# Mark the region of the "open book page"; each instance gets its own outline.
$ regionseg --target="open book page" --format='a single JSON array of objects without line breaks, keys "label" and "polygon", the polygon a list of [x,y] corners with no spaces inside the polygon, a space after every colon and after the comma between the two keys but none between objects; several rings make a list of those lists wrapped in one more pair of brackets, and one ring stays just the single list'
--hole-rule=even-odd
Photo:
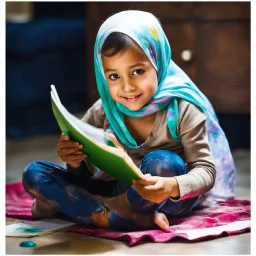
[{"label": "open book page", "polygon": [[107,141],[104,134],[104,130],[99,128],[97,128],[89,124],[82,121],[73,115],[69,113],[66,109],[61,103],[56,90],[54,86],[52,84],[51,88],[52,88],[51,96],[55,103],[58,107],[62,111],[65,116],[66,119],[70,120],[74,126],[82,132],[84,136],[86,136],[91,139],[95,141],[97,143],[99,143],[107,145],[106,141]]},{"label": "open book page", "polygon": [[104,132],[104,130],[100,128],[97,128],[89,124],[84,122],[67,112],[66,115],[67,119],[68,117],[72,123],[79,129],[83,132],[84,135],[89,137],[89,138],[94,140],[95,142],[103,144],[106,144]]}]

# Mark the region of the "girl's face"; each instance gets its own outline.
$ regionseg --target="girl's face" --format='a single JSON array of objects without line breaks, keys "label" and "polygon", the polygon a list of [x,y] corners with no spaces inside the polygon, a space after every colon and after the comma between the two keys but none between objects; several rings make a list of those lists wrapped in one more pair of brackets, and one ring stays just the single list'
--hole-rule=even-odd
[{"label": "girl's face", "polygon": [[111,57],[102,56],[104,71],[110,94],[113,100],[123,105],[132,111],[136,111],[140,109],[147,104],[147,103],[154,95],[157,89],[158,85],[157,73],[150,61],[138,45],[133,45],[128,48],[118,53]]}]

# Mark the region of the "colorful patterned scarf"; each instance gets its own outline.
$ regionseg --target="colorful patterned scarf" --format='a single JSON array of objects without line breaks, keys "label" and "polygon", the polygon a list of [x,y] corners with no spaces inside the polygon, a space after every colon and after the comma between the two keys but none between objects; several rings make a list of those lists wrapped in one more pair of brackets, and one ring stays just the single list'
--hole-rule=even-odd
[{"label": "colorful patterned scarf", "polygon": [[[235,175],[235,167],[228,143],[225,135],[218,123],[217,117],[210,102],[185,73],[185,72],[174,63],[171,58],[171,49],[167,38],[159,22],[153,14],[141,11],[123,11],[112,16],[105,21],[100,28],[97,36],[94,51],[94,64],[98,89],[106,115],[110,123],[110,127],[124,144],[131,148],[138,148],[143,145],[138,146],[125,125],[123,114],[133,117],[141,117],[149,115],[167,107],[167,123],[171,134],[176,141],[180,141],[176,128],[178,117],[178,112],[177,97],[188,101],[201,108],[206,116],[206,125],[209,142],[216,168],[216,180],[214,188],[209,192],[219,198],[230,199],[234,197]],[[104,73],[101,55],[101,51],[104,41],[113,32],[120,32],[125,34],[132,38],[143,50],[158,73],[158,88],[155,94],[145,107],[137,111],[132,111],[120,104],[114,101],[110,95]]]}]

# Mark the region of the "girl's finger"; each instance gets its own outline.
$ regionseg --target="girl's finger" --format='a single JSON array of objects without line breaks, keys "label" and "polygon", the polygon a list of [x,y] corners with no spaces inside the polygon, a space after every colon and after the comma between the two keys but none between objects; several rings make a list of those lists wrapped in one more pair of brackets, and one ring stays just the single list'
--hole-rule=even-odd
[{"label": "girl's finger", "polygon": [[62,160],[65,162],[69,162],[79,160],[83,160],[88,156],[85,154],[81,155],[74,155],[62,156]]},{"label": "girl's finger", "polygon": [[135,179],[133,180],[134,184],[148,185],[152,185],[156,183],[158,180],[158,176],[144,175],[143,175],[141,179]]},{"label": "girl's finger", "polygon": [[66,141],[70,139],[70,137],[66,134],[62,133],[60,137],[59,142],[64,141]]},{"label": "girl's finger", "polygon": [[79,144],[79,142],[70,141],[62,142],[64,141],[60,142],[57,144],[57,147],[61,149],[62,148],[74,148],[72,147],[76,148],[80,148],[79,149],[83,148],[83,145],[81,144]]},{"label": "girl's finger", "polygon": [[154,192],[154,193],[158,191],[161,187],[159,184],[150,184],[152,185],[147,185],[142,188],[146,191],[144,192]]},{"label": "girl's finger", "polygon": [[[61,156],[65,156],[73,154],[78,154],[76,153],[80,151],[76,148],[70,147],[72,148],[65,148],[61,149],[59,147],[59,149],[57,148],[58,155]],[[80,154],[82,153],[77,153]],[[80,152],[82,152],[81,150]]]},{"label": "girl's finger", "polygon": [[84,153],[83,152],[79,150],[77,150],[77,151],[72,154],[80,155]]},{"label": "girl's finger", "polygon": [[116,135],[111,134],[113,133],[104,132],[104,135],[111,139],[113,143],[114,143],[116,147],[123,149],[122,145],[118,142],[115,136]]},{"label": "girl's finger", "polygon": [[164,230],[169,231],[169,222],[165,214],[161,213],[157,213],[156,211],[154,220],[155,224],[156,224],[161,228]]},{"label": "girl's finger", "polygon": [[138,184],[139,185],[145,185],[143,186],[148,185],[153,185],[157,182],[150,180],[136,179],[134,179],[133,182],[134,185]]}]

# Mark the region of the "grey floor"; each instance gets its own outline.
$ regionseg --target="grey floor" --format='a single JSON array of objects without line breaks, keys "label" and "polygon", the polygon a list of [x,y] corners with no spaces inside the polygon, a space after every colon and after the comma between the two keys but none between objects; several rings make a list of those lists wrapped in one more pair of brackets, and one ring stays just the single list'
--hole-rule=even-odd
[{"label": "grey floor", "polygon": [[[41,237],[37,237],[32,240],[38,245],[33,248],[23,248],[19,247],[19,243],[25,239],[6,237],[6,254],[112,254],[196,254],[200,255],[219,254],[229,255],[240,254],[250,254],[251,242],[250,244],[251,233],[246,233],[234,236],[228,236],[200,242],[187,242],[184,240],[174,240],[167,243],[152,243],[148,241],[131,248],[127,246],[126,242],[115,241],[86,236],[81,234],[76,234],[65,232],[58,232]],[[6,140],[6,183],[21,181],[21,176],[26,165],[35,160],[46,160],[64,167],[64,165],[58,157],[55,149],[58,141],[59,135],[51,135],[31,138],[22,140]],[[237,199],[246,199],[250,200],[250,150],[233,150],[232,152],[237,169],[236,195]],[[12,221],[7,221],[8,225]]]}]

